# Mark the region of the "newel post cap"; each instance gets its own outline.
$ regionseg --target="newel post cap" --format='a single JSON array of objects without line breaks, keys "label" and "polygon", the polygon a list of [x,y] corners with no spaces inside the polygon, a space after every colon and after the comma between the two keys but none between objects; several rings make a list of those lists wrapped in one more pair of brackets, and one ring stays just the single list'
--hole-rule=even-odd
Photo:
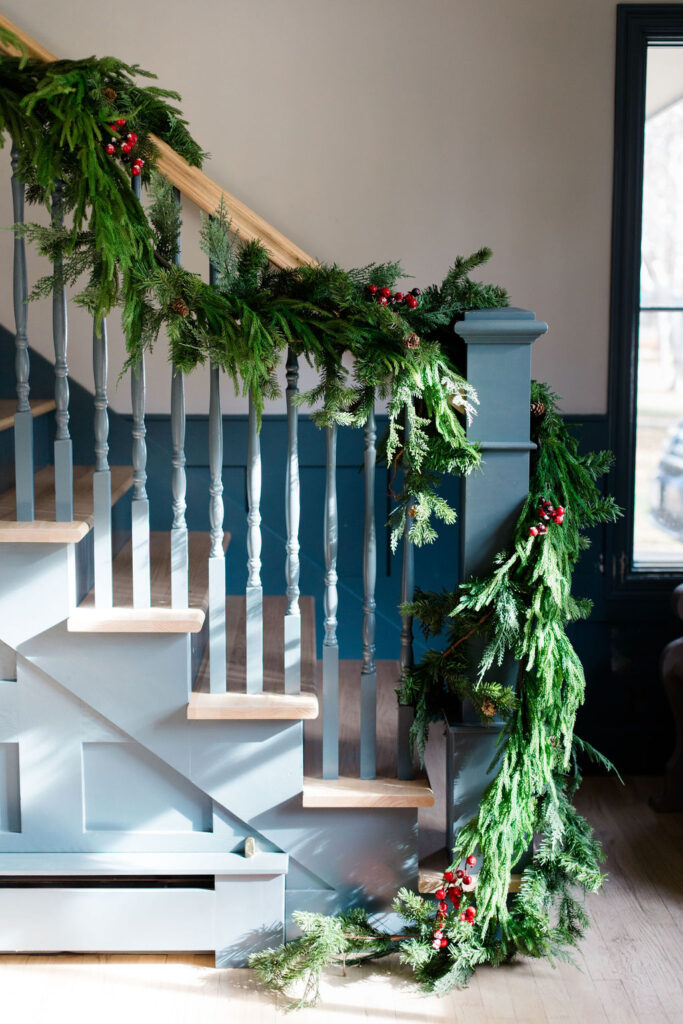
[{"label": "newel post cap", "polygon": [[548,331],[548,325],[544,322],[536,320],[535,314],[531,311],[515,307],[501,307],[499,308],[467,311],[463,320],[456,323],[455,332],[469,345],[481,345],[530,344]]}]

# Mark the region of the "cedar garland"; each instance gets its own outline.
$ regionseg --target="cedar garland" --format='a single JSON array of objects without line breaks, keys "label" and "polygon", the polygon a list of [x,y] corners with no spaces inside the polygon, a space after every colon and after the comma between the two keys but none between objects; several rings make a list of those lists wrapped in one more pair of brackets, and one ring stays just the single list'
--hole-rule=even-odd
[{"label": "cedar garland", "polygon": [[[400,939],[372,925],[362,907],[331,917],[308,913],[294,914],[304,936],[285,946],[254,955],[250,961],[264,984],[289,994],[301,983],[304,989],[291,1005],[304,1005],[316,999],[322,968],[335,962],[386,956],[396,948],[423,988],[438,995],[465,984],[480,963],[500,964],[518,955],[568,959],[588,923],[582,897],[601,888],[603,854],[588,822],[577,814],[571,800],[581,781],[578,759],[581,753],[610,769],[608,761],[573,734],[575,718],[584,693],[583,669],[565,631],[568,623],[589,614],[591,604],[571,594],[572,573],[581,551],[589,545],[583,530],[615,519],[620,513],[612,499],[601,494],[596,481],[610,468],[609,452],[582,455],[558,413],[556,397],[547,386],[533,382],[532,398],[546,406],[533,434],[538,446],[532,467],[530,487],[510,549],[499,554],[488,575],[464,582],[455,592],[421,593],[401,611],[419,616],[428,636],[435,636],[447,625],[446,650],[431,649],[405,680],[399,695],[402,703],[412,703],[416,711],[414,734],[423,753],[430,722],[452,718],[461,700],[469,699],[488,723],[496,710],[503,720],[500,740],[478,813],[457,836],[452,867],[444,877],[445,892],[460,860],[478,854],[480,871],[474,892],[459,892],[452,907],[433,899],[404,889],[398,893],[393,908],[406,924]],[[535,538],[528,535],[540,497],[566,507],[566,522]],[[537,837],[517,894],[508,896],[510,874]],[[513,659],[518,663],[516,686],[491,680],[490,673]],[[483,639],[483,652],[477,664],[470,663],[466,641],[476,635]],[[476,915],[464,913],[476,901]]]},{"label": "cedar garland", "polygon": [[[203,155],[175,104],[178,94],[136,81],[151,74],[111,57],[51,62],[0,56],[0,135],[10,135],[19,153],[19,177],[26,183],[28,202],[50,204],[55,181],[62,182],[65,226],[28,223],[18,228],[59,271],[36,282],[31,298],[49,296],[57,286],[80,287],[76,300],[92,312],[98,324],[119,304],[131,366],[166,333],[172,362],[186,373],[210,359],[233,379],[236,389],[252,395],[260,421],[265,401],[279,394],[275,371],[287,346],[318,369],[321,384],[300,398],[318,424],[363,425],[376,398],[388,400],[389,428],[382,450],[387,462],[401,461],[403,486],[390,516],[394,548],[409,520],[409,540],[420,545],[436,539],[434,520],[452,524],[456,514],[439,492],[441,473],[470,473],[480,462],[479,450],[466,437],[463,418],[472,415],[477,397],[457,370],[453,326],[466,310],[508,304],[504,289],[472,281],[471,275],[491,257],[488,248],[456,260],[441,284],[414,292],[400,305],[391,291],[405,272],[399,263],[372,264],[347,271],[335,265],[272,270],[266,249],[256,240],[241,245],[233,232],[225,203],[203,223],[201,245],[216,270],[213,286],[175,263],[180,216],[170,183],[155,170],[156,152],[151,135],[156,134],[198,167]],[[130,188],[130,165],[118,146],[121,131],[135,135],[134,156],[145,159],[140,175],[152,201],[145,210]],[[107,142],[120,159],[106,152]],[[344,363],[351,356],[352,372]]]}]

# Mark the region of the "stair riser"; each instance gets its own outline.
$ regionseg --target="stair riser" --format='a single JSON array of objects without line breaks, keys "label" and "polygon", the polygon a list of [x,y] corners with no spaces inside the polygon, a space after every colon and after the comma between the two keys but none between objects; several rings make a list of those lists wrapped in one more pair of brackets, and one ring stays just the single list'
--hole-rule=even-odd
[{"label": "stair riser", "polygon": [[[0,559],[0,640],[15,649],[25,641],[64,620],[93,584],[93,534],[91,530],[78,544],[3,544]],[[117,549],[124,544],[128,535],[120,524],[112,536]]]},{"label": "stair riser", "polygon": [[0,639],[15,650],[23,642],[64,620],[68,616],[69,608],[75,604],[77,584],[76,557],[75,545],[45,544],[3,544],[0,560]]}]

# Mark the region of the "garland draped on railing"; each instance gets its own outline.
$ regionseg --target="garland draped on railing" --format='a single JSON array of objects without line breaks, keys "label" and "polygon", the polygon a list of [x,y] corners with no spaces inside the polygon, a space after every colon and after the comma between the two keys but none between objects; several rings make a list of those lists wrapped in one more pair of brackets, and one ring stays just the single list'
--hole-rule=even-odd
[{"label": "garland draped on railing", "polygon": [[[156,171],[153,132],[198,167],[203,157],[174,102],[178,94],[136,83],[135,76],[150,74],[113,58],[48,63],[22,58],[0,58],[0,132],[9,134],[20,153],[19,169],[29,201],[49,204],[55,182],[61,182],[67,226],[27,224],[20,229],[61,272],[41,278],[32,291],[37,298],[65,284],[82,286],[75,300],[90,309],[98,322],[120,304],[131,365],[166,331],[173,365],[186,372],[211,359],[253,398],[260,419],[264,401],[278,394],[275,370],[287,345],[317,369],[322,382],[299,401],[315,407],[315,422],[363,425],[376,397],[388,400],[389,429],[382,451],[387,461],[402,469],[402,487],[390,520],[395,545],[409,517],[409,539],[418,545],[435,539],[434,518],[453,523],[456,514],[437,490],[441,473],[468,473],[480,463],[479,450],[466,439],[464,422],[477,397],[457,369],[453,326],[466,310],[508,304],[503,289],[474,282],[470,276],[492,255],[487,248],[455,261],[442,283],[404,295],[395,286],[406,273],[399,263],[371,264],[348,272],[335,265],[310,265],[288,270],[272,270],[265,247],[255,240],[242,245],[234,235],[224,203],[202,226],[202,248],[217,271],[212,285],[175,263],[180,215],[169,182]],[[151,203],[146,211],[129,188],[132,174],[149,186]]]}]

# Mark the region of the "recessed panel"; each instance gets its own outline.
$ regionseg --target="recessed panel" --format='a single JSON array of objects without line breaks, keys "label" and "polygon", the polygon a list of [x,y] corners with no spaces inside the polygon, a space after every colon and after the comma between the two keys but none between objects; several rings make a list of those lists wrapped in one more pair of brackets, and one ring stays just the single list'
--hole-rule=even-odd
[{"label": "recessed panel", "polygon": [[93,742],[83,744],[83,784],[84,826],[85,830],[156,833],[212,832],[212,800],[201,791],[138,744],[126,742]]},{"label": "recessed panel", "polygon": [[0,832],[10,832],[17,833],[21,832],[20,785],[19,778],[19,743],[0,743]]}]

